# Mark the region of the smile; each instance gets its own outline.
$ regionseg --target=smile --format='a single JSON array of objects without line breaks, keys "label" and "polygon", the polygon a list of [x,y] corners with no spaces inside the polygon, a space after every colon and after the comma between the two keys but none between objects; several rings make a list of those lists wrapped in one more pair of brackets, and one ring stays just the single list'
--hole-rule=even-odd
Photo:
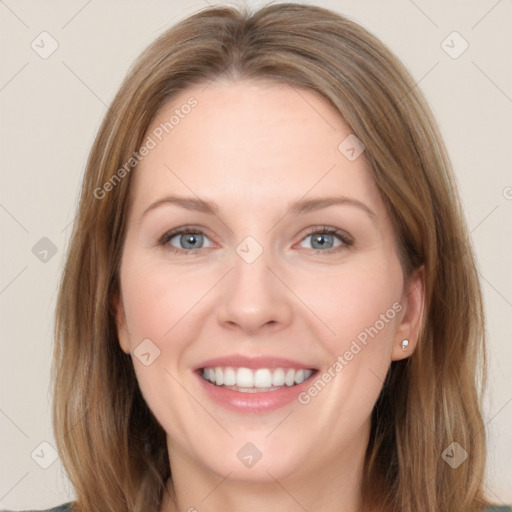
[{"label": "smile", "polygon": [[281,368],[271,369],[265,368],[253,369],[242,367],[235,368],[231,367],[217,367],[213,368],[203,368],[202,373],[203,379],[215,385],[241,392],[255,392],[276,391],[285,386],[291,387],[300,384],[309,378],[313,373],[313,369],[305,369]]},{"label": "smile", "polygon": [[192,368],[201,390],[207,400],[225,409],[242,414],[253,413],[257,414],[266,413],[293,404],[297,399],[298,395],[308,387],[319,371],[318,368],[304,361],[294,360],[273,355],[252,354],[234,354],[204,360]]}]

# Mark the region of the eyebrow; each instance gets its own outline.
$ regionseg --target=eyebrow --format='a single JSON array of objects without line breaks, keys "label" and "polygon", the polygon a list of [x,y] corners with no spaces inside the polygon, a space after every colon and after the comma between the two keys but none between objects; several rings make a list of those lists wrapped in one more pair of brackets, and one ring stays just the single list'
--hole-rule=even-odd
[{"label": "eyebrow", "polygon": [[[374,221],[377,217],[374,211],[368,207],[365,203],[353,198],[342,196],[332,196],[328,197],[320,197],[303,200],[294,201],[287,206],[290,213],[302,214],[307,213],[335,205],[349,205],[357,207],[366,212]],[[175,205],[188,210],[195,211],[211,215],[217,215],[220,209],[218,205],[213,201],[209,201],[197,198],[171,195],[153,202],[142,214],[143,217],[150,211],[160,206],[168,204]]]}]

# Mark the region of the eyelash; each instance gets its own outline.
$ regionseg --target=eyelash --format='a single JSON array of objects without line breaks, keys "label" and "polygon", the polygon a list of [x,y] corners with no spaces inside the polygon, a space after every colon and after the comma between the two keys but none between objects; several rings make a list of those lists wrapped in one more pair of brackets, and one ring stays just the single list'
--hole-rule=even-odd
[{"label": "eyelash", "polygon": [[[330,254],[338,252],[343,249],[352,246],[354,242],[342,230],[328,226],[318,226],[309,229],[303,239],[314,234],[325,234],[337,236],[342,243],[342,245],[325,250],[317,249],[309,249],[318,254]],[[167,245],[169,241],[177,235],[184,234],[199,234],[207,236],[200,228],[187,227],[189,228],[182,228],[171,231],[164,234],[159,241],[159,245],[164,246],[169,252],[177,254],[187,254],[191,251],[196,253],[202,249],[180,249]]]}]

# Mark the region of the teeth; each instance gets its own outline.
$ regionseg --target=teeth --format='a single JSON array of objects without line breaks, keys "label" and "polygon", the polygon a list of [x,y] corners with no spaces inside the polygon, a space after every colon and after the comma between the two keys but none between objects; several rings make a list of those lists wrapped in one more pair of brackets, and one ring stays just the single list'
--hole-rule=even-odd
[{"label": "teeth", "polygon": [[312,375],[313,370],[307,369],[286,369],[278,368],[273,370],[265,368],[254,370],[243,367],[238,368],[226,367],[204,368],[202,375],[204,379],[218,386],[225,386],[229,387],[234,386],[238,387],[240,391],[253,392],[257,391],[257,388],[279,388],[285,385],[289,387],[303,382]]},{"label": "teeth", "polygon": [[283,386],[285,382],[285,373],[283,369],[279,368],[275,370],[274,371],[272,375],[272,385],[275,386]]},{"label": "teeth", "polygon": [[233,368],[226,368],[223,373],[224,377],[224,385],[228,386],[232,386],[236,385],[237,377],[236,379],[236,374]]},{"label": "teeth", "polygon": [[293,386],[294,383],[295,371],[296,370],[290,369],[288,370],[287,370],[285,378],[285,384],[288,386]]},{"label": "teeth", "polygon": [[260,388],[271,387],[272,385],[272,375],[269,369],[258,369],[254,374],[254,387]]},{"label": "teeth", "polygon": [[[236,375],[236,385],[240,387],[247,387],[249,388],[254,387],[254,374],[250,369],[246,368],[238,368]],[[215,383],[217,384],[217,380]]]}]

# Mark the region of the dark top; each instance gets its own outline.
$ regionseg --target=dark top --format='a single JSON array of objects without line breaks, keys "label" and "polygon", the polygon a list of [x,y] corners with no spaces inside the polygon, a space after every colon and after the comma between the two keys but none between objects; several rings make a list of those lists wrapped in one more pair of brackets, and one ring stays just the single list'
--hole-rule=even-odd
[{"label": "dark top", "polygon": [[[72,512],[73,510],[72,506],[72,502],[69,502],[50,509],[47,509],[43,511],[23,511],[26,512]],[[13,512],[15,511],[0,510],[0,512]]]},{"label": "dark top", "polygon": [[[23,511],[26,512],[73,512],[72,503],[74,502],[69,502],[59,506],[49,509],[38,511]],[[500,506],[492,505],[483,512],[512,512],[512,506]],[[0,510],[0,512],[15,512],[13,511]]]}]

